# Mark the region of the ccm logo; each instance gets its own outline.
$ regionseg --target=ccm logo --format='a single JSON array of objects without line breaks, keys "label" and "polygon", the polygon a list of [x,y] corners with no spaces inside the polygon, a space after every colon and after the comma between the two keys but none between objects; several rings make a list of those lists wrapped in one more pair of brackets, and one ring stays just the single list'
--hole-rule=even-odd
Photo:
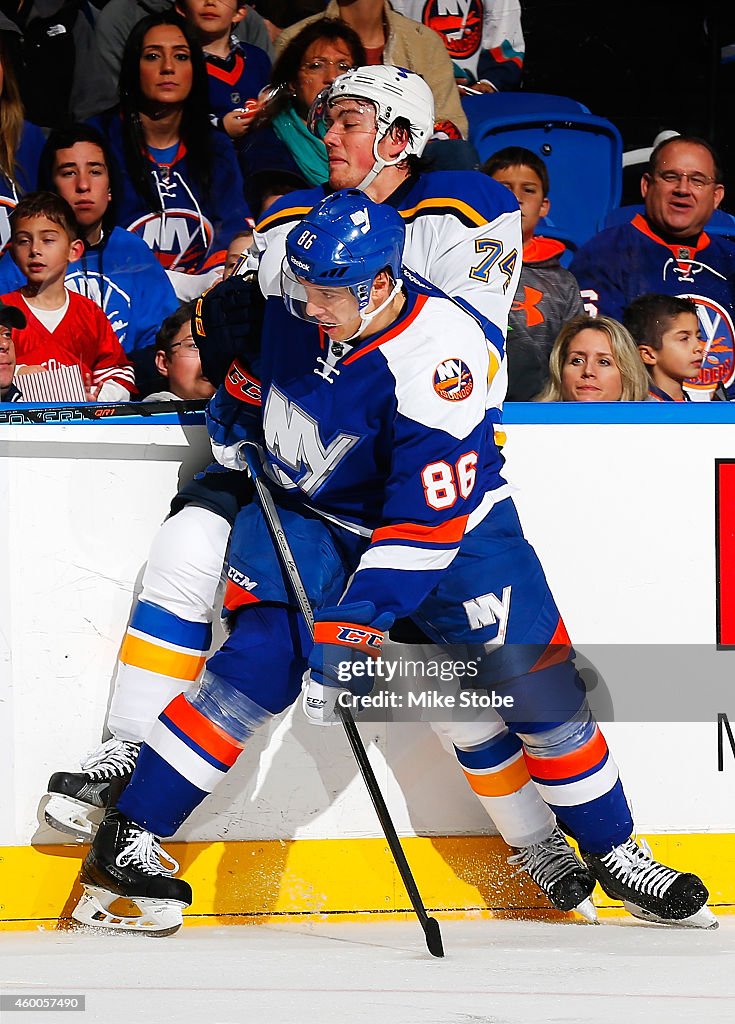
[{"label": "ccm logo", "polygon": [[382,646],[383,636],[368,630],[362,630],[351,627],[339,627],[337,634],[337,640],[345,644],[364,645],[378,649]]}]

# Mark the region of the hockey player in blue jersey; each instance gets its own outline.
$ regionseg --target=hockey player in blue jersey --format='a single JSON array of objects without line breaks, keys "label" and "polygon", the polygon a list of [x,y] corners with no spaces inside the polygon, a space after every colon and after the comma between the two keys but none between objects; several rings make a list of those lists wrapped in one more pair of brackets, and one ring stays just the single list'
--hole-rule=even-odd
[{"label": "hockey player in blue jersey", "polygon": [[[484,383],[493,357],[477,317],[401,267],[405,226],[392,208],[374,203],[356,189],[328,196],[288,233],[281,286],[288,312],[320,330],[299,330],[296,320],[265,331],[262,356],[262,403],[238,419],[240,435],[262,441],[276,501],[316,617],[314,641],[294,604],[260,509],[253,504],[240,512],[233,535],[227,604],[232,630],[222,649],[210,659],[197,693],[178,696],[164,709],[140,752],[132,780],[101,825],[81,873],[85,895],[73,914],[78,921],[103,927],[173,932],[192,897],[188,883],[172,878],[157,837],[171,835],[225,775],[256,728],[294,702],[304,682],[306,714],[321,724],[335,717],[335,705],[345,687],[360,690],[365,667],[378,657],[385,633],[399,616],[412,616],[437,645],[470,645],[481,656],[479,684],[512,698],[513,708],[491,744],[506,762],[522,757],[566,830],[577,839],[590,873],[639,916],[667,922],[713,925],[702,881],[659,864],[632,839],[633,825],[616,767],[586,703],[566,633],[536,555],[525,540],[500,473],[501,460],[485,415]],[[478,601],[512,591],[502,625],[471,614]],[[110,904],[121,895],[134,901],[143,917],[127,920],[109,912]],[[466,752],[466,769],[483,771],[484,748]]]},{"label": "hockey player in blue jersey", "polygon": [[[327,138],[333,187],[340,183],[363,186],[373,198],[399,208],[404,219],[410,263],[421,275],[483,312],[494,355],[486,389],[490,417],[498,424],[506,383],[503,336],[519,270],[520,216],[511,193],[479,173],[428,173],[418,161],[434,127],[432,92],[420,76],[384,65],[343,74],[325,99],[324,112],[337,114]],[[143,589],[122,644],[108,726],[114,737],[86,759],[81,772],[57,772],[51,777],[46,817],[51,824],[83,841],[91,838],[90,806],[104,807],[129,778],[139,746],[165,705],[199,677],[211,639],[213,606],[231,526],[241,495],[231,493],[233,483],[243,490],[243,473],[209,473],[182,490],[173,503],[174,515],[163,524],[154,541],[143,581]],[[553,816],[539,797],[522,760],[488,752],[482,775],[462,765],[467,779],[506,842],[521,853],[521,865],[558,908],[575,908],[576,880],[583,867],[556,827]],[[279,290],[285,235],[326,192],[320,189],[298,194],[298,208],[283,202],[263,221],[259,237],[261,287],[268,296],[268,316],[284,316]],[[227,298],[214,306],[222,312],[218,323],[206,329],[227,360],[206,371],[211,380],[222,380],[237,349],[227,347],[233,320],[246,322],[248,337],[259,334],[244,303],[254,290],[239,278],[233,295],[221,284],[203,304],[204,314],[223,289]],[[459,751],[484,743],[499,723],[453,733],[451,739]],[[226,380],[237,405],[246,408],[251,395],[246,372],[236,364]],[[349,114],[355,109],[373,113],[354,130]],[[205,337],[199,346],[210,359]]]}]

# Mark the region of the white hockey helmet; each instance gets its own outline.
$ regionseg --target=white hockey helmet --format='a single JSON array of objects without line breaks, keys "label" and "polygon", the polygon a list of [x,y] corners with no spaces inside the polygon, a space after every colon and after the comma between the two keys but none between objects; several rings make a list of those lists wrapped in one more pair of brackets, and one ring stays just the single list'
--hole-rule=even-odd
[{"label": "white hockey helmet", "polygon": [[[340,99],[361,99],[369,101],[375,107],[377,129],[373,150],[375,165],[358,187],[364,189],[385,166],[397,164],[410,155],[420,156],[434,131],[434,99],[431,89],[422,77],[414,72],[390,65],[378,65],[358,68],[339,75],[329,88],[315,102],[310,119],[310,128],[314,129],[314,122]],[[405,147],[398,156],[388,162],[378,155],[378,145],[398,118],[408,121],[410,129]]]}]

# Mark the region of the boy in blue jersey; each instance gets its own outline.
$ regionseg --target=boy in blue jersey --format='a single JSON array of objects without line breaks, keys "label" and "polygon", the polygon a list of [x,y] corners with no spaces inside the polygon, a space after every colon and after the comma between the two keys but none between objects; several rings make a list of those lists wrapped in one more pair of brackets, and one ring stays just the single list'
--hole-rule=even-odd
[{"label": "boy in blue jersey", "polygon": [[[614,762],[587,705],[567,635],[535,553],[525,540],[500,471],[501,460],[486,420],[484,386],[491,360],[480,318],[401,266],[405,229],[398,213],[353,189],[325,199],[288,233],[281,285],[287,313],[320,328],[306,332],[287,319],[266,329],[262,355],[262,401],[252,392],[249,417],[239,411],[242,437],[262,440],[274,494],[316,618],[313,642],[286,583],[260,508],[250,505],[239,514],[232,541],[226,609],[233,629],[221,650],[210,659],[197,693],[176,696],[162,713],[141,749],[131,781],[102,823],[81,872],[85,895],[73,914],[81,922],[109,928],[141,927],[108,909],[122,895],[138,905],[150,931],[169,933],[181,925],[181,909],[191,902],[191,888],[162,864],[158,835],[171,835],[225,775],[254,731],[292,703],[305,685],[304,708],[309,719],[323,725],[336,719],[335,704],[346,688],[359,691],[368,666],[376,663],[386,631],[399,616],[411,616],[437,645],[464,645],[481,658],[477,685],[503,693],[508,711],[490,743],[464,752],[464,770],[487,775],[486,748],[495,749],[497,765],[523,758],[566,831],[577,838],[586,862],[577,879],[580,891],[598,881],[640,917],[712,926],[702,881],[659,864],[632,840],[633,824]],[[215,439],[229,406],[226,392],[211,413]],[[475,612],[501,593],[497,617]]]},{"label": "boy in blue jersey", "polygon": [[623,312],[623,322],[635,341],[650,378],[649,397],[654,400],[666,402],[673,401],[683,402],[689,400],[683,384],[697,375],[704,359],[705,345],[702,339],[696,305],[693,300],[660,294],[648,294],[635,299]]},{"label": "boy in blue jersey", "polygon": [[208,76],[210,108],[210,116],[214,126],[223,130],[230,138],[237,139],[244,135],[258,109],[257,96],[268,82],[271,64],[269,56],[259,47],[238,40],[233,34],[234,29],[247,15],[249,6],[236,0],[177,0],[177,8],[192,27],[203,48]]}]

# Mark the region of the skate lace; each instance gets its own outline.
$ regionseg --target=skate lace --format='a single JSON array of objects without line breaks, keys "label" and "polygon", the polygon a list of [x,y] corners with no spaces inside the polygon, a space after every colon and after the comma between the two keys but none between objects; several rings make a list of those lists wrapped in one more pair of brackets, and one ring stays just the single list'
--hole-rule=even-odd
[{"label": "skate lace", "polygon": [[539,843],[523,848],[507,859],[507,864],[519,866],[514,876],[527,872],[530,876],[545,891],[572,871],[581,867],[573,850],[558,832],[554,832],[549,838]]},{"label": "skate lace", "polygon": [[[126,837],[126,845],[116,857],[116,865],[121,868],[131,865],[137,870],[149,875],[156,875],[160,874],[173,875],[179,870],[179,863],[162,848],[158,839],[151,833],[144,830],[134,829],[128,829]],[[166,859],[168,865],[162,862],[161,857]]]},{"label": "skate lace", "polygon": [[659,863],[653,859],[650,848],[645,840],[640,840],[640,845],[631,838],[601,859],[612,875],[640,893],[658,897],[663,896],[680,873]]},{"label": "skate lace", "polygon": [[113,738],[107,741],[85,758],[81,764],[82,771],[89,775],[94,779],[104,779],[115,776],[123,776],[130,773],[134,770],[139,748],[139,744]]}]

